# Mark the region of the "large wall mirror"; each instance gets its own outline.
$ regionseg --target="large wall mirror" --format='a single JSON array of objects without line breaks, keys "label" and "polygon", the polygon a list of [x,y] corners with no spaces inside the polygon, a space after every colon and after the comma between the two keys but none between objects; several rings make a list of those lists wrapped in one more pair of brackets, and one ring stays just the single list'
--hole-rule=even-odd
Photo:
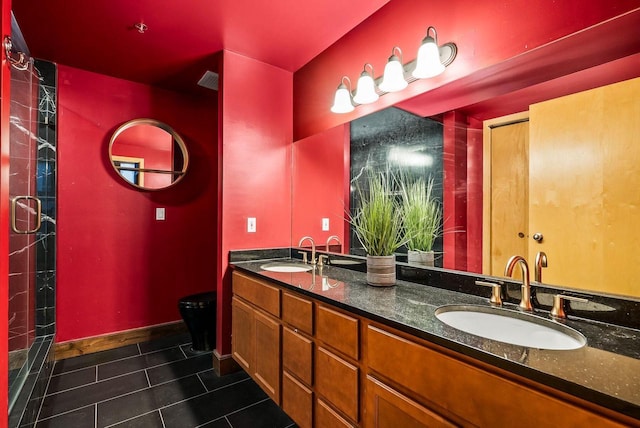
[{"label": "large wall mirror", "polygon": [[[331,251],[360,254],[344,219],[345,209],[349,209],[354,179],[368,159],[404,161],[408,169],[417,170],[419,160],[432,153],[435,163],[420,167],[423,174],[434,176],[445,208],[442,219],[453,222],[451,227],[444,226],[445,242],[435,267],[502,277],[507,258],[515,254],[524,255],[532,266],[536,255],[540,250],[548,255],[548,267],[543,270],[542,282],[557,286],[640,299],[640,286],[637,281],[640,270],[640,228],[636,227],[640,213],[640,150],[636,140],[640,130],[640,79],[637,72],[605,73],[605,63],[595,73],[585,70],[584,76],[597,76],[566,92],[540,100],[534,90],[515,92],[513,98],[534,95],[527,103],[512,107],[506,96],[435,115],[420,115],[420,96],[398,104],[387,114],[381,111],[295,142],[293,146],[292,246],[305,234],[312,235],[321,249],[330,235],[337,235],[343,245],[328,247]],[[463,175],[453,178],[446,164],[460,154],[467,157]],[[415,126],[407,126],[414,118],[406,119],[406,115],[414,115],[416,121],[429,121],[419,127],[427,132],[422,144],[416,142]],[[457,222],[460,207],[465,211],[466,221],[462,227]],[[322,217],[330,217],[330,230],[320,229]],[[309,206],[310,185],[315,205]],[[563,81],[559,80],[550,84],[561,89]],[[426,107],[429,100],[422,96]]]},{"label": "large wall mirror", "polygon": [[113,167],[120,177],[134,187],[146,190],[160,190],[174,185],[183,178],[187,170],[189,158],[186,146],[181,136],[166,124],[153,119],[142,118],[132,120],[125,123],[116,130],[111,138],[109,146],[109,158]]}]

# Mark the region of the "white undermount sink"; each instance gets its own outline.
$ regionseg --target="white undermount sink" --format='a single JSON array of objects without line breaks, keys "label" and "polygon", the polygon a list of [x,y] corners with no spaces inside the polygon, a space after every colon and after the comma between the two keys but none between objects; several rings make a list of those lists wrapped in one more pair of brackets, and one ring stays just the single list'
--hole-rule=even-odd
[{"label": "white undermount sink", "polygon": [[586,338],[579,332],[571,328],[556,322],[524,313],[503,309],[490,307],[469,305],[446,305],[438,308],[435,312],[436,317],[444,323],[459,330],[478,336],[505,343],[533,348],[549,350],[567,350],[578,349],[586,345]]},{"label": "white undermount sink", "polygon": [[276,272],[292,273],[299,272],[303,272],[312,270],[311,266],[306,264],[290,262],[271,262],[273,263],[263,264],[260,268],[267,271]]}]

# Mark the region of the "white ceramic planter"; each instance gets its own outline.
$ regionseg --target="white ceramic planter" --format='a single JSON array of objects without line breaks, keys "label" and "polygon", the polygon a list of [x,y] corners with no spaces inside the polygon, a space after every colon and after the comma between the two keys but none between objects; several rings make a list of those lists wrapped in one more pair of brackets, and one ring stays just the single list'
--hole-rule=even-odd
[{"label": "white ceramic planter", "polygon": [[432,267],[434,267],[434,251],[415,251],[409,250],[407,256],[408,263],[411,264]]}]

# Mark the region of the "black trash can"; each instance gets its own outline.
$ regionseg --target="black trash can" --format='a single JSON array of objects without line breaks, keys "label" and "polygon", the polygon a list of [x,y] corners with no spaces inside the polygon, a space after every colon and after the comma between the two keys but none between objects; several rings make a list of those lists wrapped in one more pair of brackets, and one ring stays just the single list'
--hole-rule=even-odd
[{"label": "black trash can", "polygon": [[179,304],[179,311],[190,333],[192,340],[192,350],[197,351],[212,351],[215,347],[216,313],[216,292],[205,292],[187,296],[180,299]]}]

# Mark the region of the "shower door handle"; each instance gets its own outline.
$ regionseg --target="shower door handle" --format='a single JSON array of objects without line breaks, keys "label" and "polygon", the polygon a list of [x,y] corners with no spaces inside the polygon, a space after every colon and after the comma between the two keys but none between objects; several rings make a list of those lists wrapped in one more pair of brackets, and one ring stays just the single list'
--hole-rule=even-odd
[{"label": "shower door handle", "polygon": [[[40,229],[41,225],[41,202],[39,198],[31,196],[17,196],[11,199],[11,227],[14,232],[20,234],[31,234],[36,233]],[[18,229],[16,222],[16,211],[19,200],[23,200],[27,201],[31,200],[35,201],[36,207],[35,209],[36,213],[36,223],[33,229],[22,230]]]}]

